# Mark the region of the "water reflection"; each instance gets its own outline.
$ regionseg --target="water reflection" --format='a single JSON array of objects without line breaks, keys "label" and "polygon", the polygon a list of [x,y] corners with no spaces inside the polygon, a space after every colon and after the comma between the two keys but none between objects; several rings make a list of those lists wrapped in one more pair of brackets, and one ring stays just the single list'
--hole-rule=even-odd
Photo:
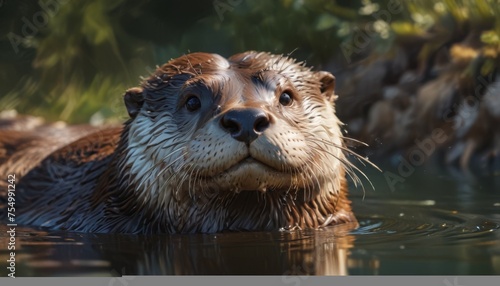
[{"label": "water reflection", "polygon": [[[381,173],[368,174],[375,186],[375,191],[352,190],[351,198],[360,225],[341,225],[320,230],[226,233],[198,235],[155,235],[151,236],[102,234],[88,234],[47,231],[17,227],[16,254],[16,276],[84,276],[224,274],[235,275],[280,275],[283,283],[296,283],[294,275],[408,274],[436,274],[447,275],[470,274],[500,274],[500,178],[494,175],[456,178],[453,174],[428,167],[419,170],[391,191]],[[7,250],[8,236],[6,226],[0,226],[0,261],[4,261],[0,268],[0,275],[7,276],[5,264],[9,254]]]},{"label": "water reflection", "polygon": [[[18,276],[64,276],[73,274],[84,275],[153,275],[227,274],[238,275],[250,274],[273,275],[346,275],[348,250],[353,246],[354,236],[348,233],[356,226],[352,224],[333,227],[319,231],[266,232],[240,233],[224,233],[213,235],[103,235],[81,234],[54,233],[25,229],[21,229],[18,252]],[[2,252],[2,261],[7,256]]]}]

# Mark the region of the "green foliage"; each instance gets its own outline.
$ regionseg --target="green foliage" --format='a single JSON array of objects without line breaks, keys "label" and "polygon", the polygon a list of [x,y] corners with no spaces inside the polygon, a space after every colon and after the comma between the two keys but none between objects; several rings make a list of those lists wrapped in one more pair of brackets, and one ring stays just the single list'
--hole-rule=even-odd
[{"label": "green foliage", "polygon": [[[262,50],[285,54],[293,52],[293,56],[317,68],[340,69],[371,51],[389,52],[394,40],[417,35],[424,35],[430,27],[439,26],[446,30],[468,22],[471,26],[487,27],[480,40],[495,49],[499,47],[500,24],[498,20],[498,2],[493,0],[479,1],[466,0],[416,1],[384,0],[380,1],[318,0],[244,1],[233,0],[197,1],[141,1],[123,0],[101,1],[96,0],[80,1],[47,0],[39,2],[20,0],[16,1],[4,1],[4,6],[0,7],[0,110],[15,108],[22,113],[41,115],[51,120],[61,119],[72,122],[86,122],[93,116],[108,118],[120,118],[126,115],[120,97],[127,88],[138,85],[140,76],[147,76],[156,66],[185,53],[199,51],[214,52],[226,56],[247,50]],[[369,47],[358,50],[351,60],[342,49],[342,43],[352,43],[359,34],[368,32]],[[375,17],[396,3],[403,7],[401,13],[391,13],[387,23]],[[26,20],[35,27],[35,33],[26,28]],[[52,4],[48,9],[41,6],[42,2]],[[48,21],[40,20],[42,13]]]}]

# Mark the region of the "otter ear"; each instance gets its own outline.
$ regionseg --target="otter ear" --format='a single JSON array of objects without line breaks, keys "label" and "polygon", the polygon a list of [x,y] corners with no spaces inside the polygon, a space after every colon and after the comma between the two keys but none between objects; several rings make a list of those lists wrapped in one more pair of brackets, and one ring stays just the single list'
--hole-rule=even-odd
[{"label": "otter ear", "polygon": [[128,89],[124,95],[124,99],[125,103],[128,113],[131,118],[135,118],[141,109],[144,102],[143,89],[139,87],[136,87]]},{"label": "otter ear", "polygon": [[322,71],[318,71],[320,72],[316,72],[316,74],[317,78],[321,85],[320,90],[323,96],[324,96],[331,102],[333,102],[337,97],[334,92],[335,86],[335,78],[330,72]]}]

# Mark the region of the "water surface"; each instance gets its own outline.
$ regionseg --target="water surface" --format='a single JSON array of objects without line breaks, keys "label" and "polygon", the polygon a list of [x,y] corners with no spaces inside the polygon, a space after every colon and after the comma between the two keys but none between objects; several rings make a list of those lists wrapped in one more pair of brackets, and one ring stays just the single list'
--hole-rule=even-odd
[{"label": "water surface", "polygon": [[[449,275],[472,274],[500,274],[500,174],[480,172],[473,174],[444,169],[436,165],[418,167],[415,172],[390,188],[383,173],[368,168],[364,169],[374,185],[373,191],[365,181],[365,190],[352,187],[351,196],[355,212],[359,220],[359,228],[352,224],[331,227],[319,230],[226,233],[189,235],[156,235],[150,236],[136,235],[92,234],[47,231],[17,227],[16,276],[108,276],[131,275],[212,274],[239,274],[282,275],[283,283],[294,283],[293,274],[333,275],[380,274],[434,274]],[[3,265],[8,258],[6,229],[3,225],[0,234],[0,259]],[[397,167],[382,166],[383,171],[397,173]],[[0,275],[7,276],[6,268],[1,266]]]}]

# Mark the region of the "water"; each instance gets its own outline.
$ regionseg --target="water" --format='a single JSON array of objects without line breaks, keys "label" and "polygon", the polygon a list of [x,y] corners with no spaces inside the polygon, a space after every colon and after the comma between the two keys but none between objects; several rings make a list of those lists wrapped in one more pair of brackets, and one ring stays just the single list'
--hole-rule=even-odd
[{"label": "water", "polygon": [[[294,274],[336,275],[377,274],[434,274],[449,275],[472,274],[500,274],[500,178],[498,174],[477,175],[447,170],[432,165],[419,167],[414,173],[395,185],[393,191],[388,185],[383,173],[365,168],[375,187],[375,192],[365,183],[366,192],[358,188],[350,191],[354,209],[359,221],[359,228],[352,225],[335,226],[316,231],[226,233],[205,235],[156,235],[150,236],[102,234],[87,234],[64,232],[49,232],[28,228],[17,228],[16,253],[16,276],[100,276],[184,274],[242,274],[281,275],[284,283],[294,283]],[[1,276],[8,275],[3,265],[8,258],[6,229],[3,225],[0,234],[0,246]],[[397,168],[385,166],[384,170],[397,174]]]}]

